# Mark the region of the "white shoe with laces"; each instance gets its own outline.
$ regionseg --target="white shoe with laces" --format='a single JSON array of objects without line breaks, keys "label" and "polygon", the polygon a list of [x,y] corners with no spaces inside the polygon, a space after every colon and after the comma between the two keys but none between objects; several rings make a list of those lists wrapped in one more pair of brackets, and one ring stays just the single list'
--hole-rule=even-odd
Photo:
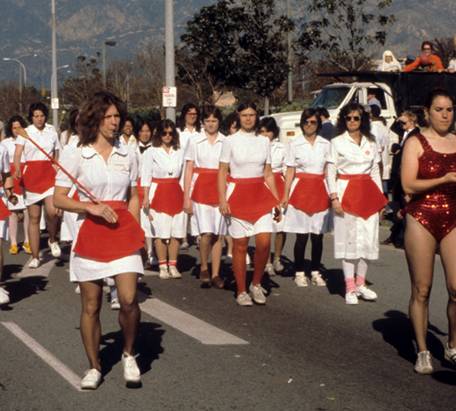
[{"label": "white shoe with laces", "polygon": [[48,240],[48,244],[50,248],[51,253],[54,258],[59,258],[61,255],[61,250],[59,245],[58,242],[50,242],[50,240]]},{"label": "white shoe with laces", "polygon": [[249,289],[252,300],[257,304],[262,305],[266,304],[266,291],[260,284],[256,285],[250,284]]},{"label": "white shoe with laces", "polygon": [[165,280],[166,280],[171,278],[168,270],[168,266],[167,266],[164,265],[159,267],[159,278]]},{"label": "white shoe with laces", "polygon": [[168,268],[169,274],[172,279],[181,279],[182,277],[182,275],[178,270],[176,266],[170,265]]},{"label": "white shoe with laces", "polygon": [[9,293],[7,290],[2,287],[0,287],[0,305],[2,305],[9,304],[10,300]]},{"label": "white shoe with laces", "polygon": [[273,266],[275,272],[282,272],[284,269],[285,268],[281,262],[280,259],[274,259]]},{"label": "white shoe with laces", "polygon": [[454,365],[456,365],[456,348],[452,348],[450,347],[448,342],[446,342],[444,348],[444,358],[448,361]]},{"label": "white shoe with laces", "polygon": [[320,286],[326,286],[326,282],[322,277],[320,272],[318,271],[312,271],[311,274],[311,282],[313,285]]},{"label": "white shoe with laces", "polygon": [[87,371],[81,381],[81,389],[89,389],[93,390],[97,389],[100,384],[102,380],[102,376],[101,372],[94,368]]},{"label": "white shoe with laces", "polygon": [[275,276],[276,274],[274,270],[273,265],[271,263],[267,263],[265,267],[265,272],[270,276]]},{"label": "white shoe with laces", "polygon": [[417,354],[417,359],[415,364],[414,369],[416,373],[424,375],[431,374],[433,371],[432,361],[431,356],[429,351],[422,351]]},{"label": "white shoe with laces", "polygon": [[368,288],[364,285],[362,285],[357,287],[356,292],[357,296],[361,298],[366,301],[375,301],[378,297],[376,293]]},{"label": "white shoe with laces", "polygon": [[236,299],[237,304],[241,306],[252,306],[253,304],[251,297],[245,292],[243,292],[239,294]]},{"label": "white shoe with laces", "polygon": [[41,264],[39,259],[37,258],[32,258],[28,265],[28,268],[35,269],[39,267],[40,265]]},{"label": "white shoe with laces", "polygon": [[345,301],[347,305],[356,305],[359,303],[357,293],[354,291],[350,291],[345,294]]},{"label": "white shoe with laces", "polygon": [[294,281],[297,286],[300,287],[306,287],[308,286],[308,282],[304,272],[296,272]]},{"label": "white shoe with laces", "polygon": [[123,374],[124,378],[127,383],[127,385],[131,383],[135,384],[139,384],[141,381],[141,374],[138,366],[136,360],[137,355],[133,356],[123,352],[122,358],[123,370]]},{"label": "white shoe with laces", "polygon": [[118,299],[117,298],[113,298],[111,301],[111,310],[120,310],[121,307]]}]

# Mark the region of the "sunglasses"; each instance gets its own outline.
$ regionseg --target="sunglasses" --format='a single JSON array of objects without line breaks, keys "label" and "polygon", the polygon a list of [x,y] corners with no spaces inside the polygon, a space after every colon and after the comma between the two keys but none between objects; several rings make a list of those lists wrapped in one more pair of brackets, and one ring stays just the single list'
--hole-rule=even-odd
[{"label": "sunglasses", "polygon": [[429,48],[424,48],[421,50],[426,51],[430,51],[433,49]]},{"label": "sunglasses", "polygon": [[304,125],[316,125],[319,123],[315,120],[306,120],[305,122],[304,120]]},{"label": "sunglasses", "polygon": [[360,117],[358,116],[346,116],[345,119],[347,121],[351,121],[358,122],[360,121]]}]

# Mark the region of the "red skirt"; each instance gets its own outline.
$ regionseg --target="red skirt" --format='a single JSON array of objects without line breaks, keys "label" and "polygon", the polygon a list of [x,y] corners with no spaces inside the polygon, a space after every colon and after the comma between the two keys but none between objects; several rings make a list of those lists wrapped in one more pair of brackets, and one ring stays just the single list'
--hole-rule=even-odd
[{"label": "red skirt", "polygon": [[236,184],[233,192],[229,198],[228,203],[230,207],[232,216],[239,219],[254,223],[264,215],[272,211],[273,208],[277,206],[278,202],[266,185],[265,185],[263,176],[256,178],[232,178],[231,180]]},{"label": "red skirt", "polygon": [[196,178],[192,193],[191,199],[196,202],[202,204],[213,206],[217,206],[219,204],[218,191],[217,181],[218,169],[200,168],[194,168],[194,172],[199,175]]},{"label": "red skirt", "polygon": [[386,206],[387,202],[386,198],[372,179],[368,174],[354,174],[352,175],[338,175],[338,179],[345,180],[349,180],[349,182],[344,193],[341,204],[344,211],[367,220],[372,215],[378,212]]},{"label": "red skirt", "polygon": [[157,212],[164,213],[173,216],[183,211],[183,203],[184,197],[182,189],[179,183],[179,178],[153,178],[151,183],[156,183],[157,185],[153,198],[150,204],[150,208]]},{"label": "red skirt", "polygon": [[[13,182],[14,186],[13,190],[15,195],[23,195],[23,180],[22,178],[18,179],[17,178],[13,178]],[[11,175],[14,176],[15,171],[15,167],[14,163],[10,163]],[[21,163],[20,166],[21,174],[23,174],[25,163]]]},{"label": "red skirt", "polygon": [[285,181],[283,176],[281,172],[276,172],[278,173],[273,173],[274,175],[276,187],[279,197],[279,199],[280,201],[283,197],[285,190]]},{"label": "red skirt", "polygon": [[126,201],[104,201],[103,203],[107,204],[113,208],[118,216],[118,221],[113,224],[108,223],[104,218],[87,214],[87,215],[79,230],[74,251],[75,253],[84,258],[102,262],[108,262],[134,254],[139,250],[144,247],[145,242],[144,233],[141,227],[128,210]]},{"label": "red skirt", "polygon": [[324,182],[324,174],[296,173],[296,178],[299,179],[289,200],[289,204],[309,215],[327,210],[330,205],[329,197]]},{"label": "red skirt", "polygon": [[40,161],[30,161],[26,162],[26,166],[25,171],[23,175],[23,183],[26,190],[33,193],[37,193],[42,194],[55,185],[55,180],[56,172],[52,164],[49,160],[44,160]]}]

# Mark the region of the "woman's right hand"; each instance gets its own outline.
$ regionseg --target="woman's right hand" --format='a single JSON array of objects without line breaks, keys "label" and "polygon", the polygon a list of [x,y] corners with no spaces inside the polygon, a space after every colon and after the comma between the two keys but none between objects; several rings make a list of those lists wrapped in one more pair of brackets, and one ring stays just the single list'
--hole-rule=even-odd
[{"label": "woman's right hand", "polygon": [[344,214],[344,212],[340,202],[338,199],[335,199],[331,201],[331,203],[332,207],[336,215],[341,216],[341,218]]},{"label": "woman's right hand", "polygon": [[231,212],[230,207],[227,201],[225,201],[221,203],[220,202],[219,209],[222,215],[226,217],[231,215]]},{"label": "woman's right hand", "polygon": [[193,214],[192,202],[191,199],[184,199],[183,209],[186,214],[191,215]]},{"label": "woman's right hand", "polygon": [[456,183],[456,172],[448,172],[444,177],[444,183]]},{"label": "woman's right hand", "polygon": [[14,179],[18,180],[22,178],[22,173],[19,167],[18,169],[16,169],[13,175],[13,177]]},{"label": "woman's right hand", "polygon": [[117,222],[118,218],[118,216],[115,212],[109,205],[101,203],[96,203],[98,204],[89,204],[86,209],[87,212],[92,215],[104,218],[107,222],[113,224]]}]

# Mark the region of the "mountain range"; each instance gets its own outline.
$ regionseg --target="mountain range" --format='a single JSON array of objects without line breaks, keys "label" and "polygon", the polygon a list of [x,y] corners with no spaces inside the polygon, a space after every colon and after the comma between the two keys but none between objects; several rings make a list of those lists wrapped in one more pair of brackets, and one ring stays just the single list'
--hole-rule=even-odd
[{"label": "mountain range", "polygon": [[[57,21],[58,65],[72,65],[78,55],[92,56],[99,52],[105,39],[114,39],[117,46],[108,48],[108,59],[131,58],[148,43],[162,44],[164,36],[164,0],[56,0],[57,8]],[[0,0],[1,19],[0,32],[0,58],[8,57],[19,58],[26,65],[30,81],[35,84],[48,80],[51,57],[50,49],[51,33],[50,29],[51,15],[51,0]],[[396,22],[388,31],[388,37],[386,46],[399,56],[416,53],[422,40],[440,37],[453,37],[456,33],[454,26],[456,19],[456,2],[452,0],[431,0],[427,2],[420,0],[395,0],[390,10],[396,17]],[[177,42],[185,26],[185,22],[203,6],[214,3],[216,0],[174,0],[176,38]],[[17,75],[17,66],[0,60],[0,79],[15,79]],[[305,2],[294,0],[292,4],[294,18],[298,19],[304,15]],[[277,6],[283,9],[286,0],[276,0]]]}]

